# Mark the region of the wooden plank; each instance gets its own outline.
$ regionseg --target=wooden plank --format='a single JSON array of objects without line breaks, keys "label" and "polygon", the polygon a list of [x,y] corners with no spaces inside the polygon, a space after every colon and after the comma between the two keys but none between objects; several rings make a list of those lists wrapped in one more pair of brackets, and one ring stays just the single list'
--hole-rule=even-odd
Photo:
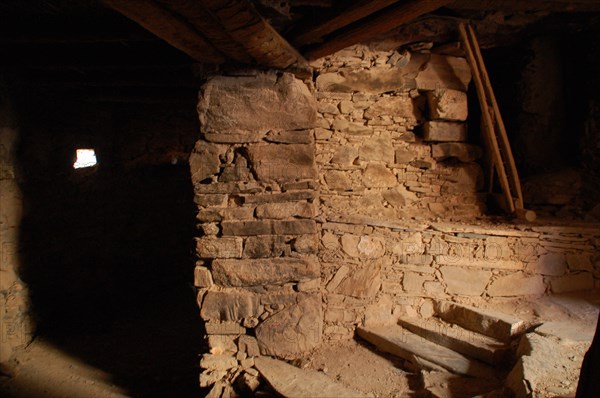
[{"label": "wooden plank", "polygon": [[102,0],[105,4],[134,21],[152,33],[185,53],[198,62],[207,63],[221,63],[225,61],[225,56],[209,43],[200,35],[187,23],[171,13],[153,1],[149,0]]},{"label": "wooden plank", "polygon": [[388,12],[346,32],[336,35],[329,40],[313,49],[306,52],[305,56],[310,59],[316,59],[330,54],[398,27],[401,25],[411,21],[422,15],[433,11],[447,4],[452,2],[452,0],[412,0],[403,3]]},{"label": "wooden plank", "polygon": [[250,56],[259,63],[264,66],[283,69],[293,66],[297,68],[308,68],[308,64],[301,54],[290,44],[268,23],[262,17],[256,10],[253,5],[246,0],[205,0],[201,3],[223,27],[229,36],[243,47]]},{"label": "wooden plank", "polygon": [[231,38],[226,32],[224,27],[202,6],[202,2],[194,0],[156,0],[165,8],[171,10],[173,14],[179,15],[206,38],[209,42],[234,61],[245,63],[251,62],[251,58],[242,46]]},{"label": "wooden plank", "polygon": [[293,35],[292,42],[297,46],[301,46],[314,43],[319,42],[322,37],[363,18],[387,7],[397,2],[399,0],[361,0],[331,19],[305,27]]},{"label": "wooden plank", "polygon": [[510,186],[494,130],[494,124],[491,118],[489,107],[489,102],[485,88],[481,77],[481,73],[472,48],[465,24],[461,23],[459,26],[459,30],[463,45],[468,61],[471,66],[473,74],[473,80],[475,84],[485,125],[486,139],[496,171],[498,175],[501,187],[506,200],[507,210],[510,214],[515,211],[514,201],[511,194]]},{"label": "wooden plank", "polygon": [[476,59],[480,70],[487,97],[490,101],[495,115],[494,120],[496,124],[497,130],[500,140],[500,147],[508,165],[508,173],[509,181],[512,186],[512,190],[516,195],[517,200],[515,208],[519,209],[523,209],[523,196],[519,177],[514,158],[508,138],[506,130],[490,80],[489,75],[485,66],[478,42],[474,31],[471,25],[468,25],[467,28],[473,45],[474,53]]}]

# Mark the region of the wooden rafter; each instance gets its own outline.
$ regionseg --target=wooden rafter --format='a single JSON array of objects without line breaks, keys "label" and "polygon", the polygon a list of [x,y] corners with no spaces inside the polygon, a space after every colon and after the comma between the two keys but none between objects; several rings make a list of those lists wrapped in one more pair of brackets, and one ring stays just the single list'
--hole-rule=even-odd
[{"label": "wooden rafter", "polygon": [[305,27],[297,32],[291,40],[298,47],[308,44],[319,42],[321,38],[350,24],[372,14],[397,2],[399,0],[361,0],[339,14],[329,20]]},{"label": "wooden rafter", "polygon": [[181,16],[193,27],[203,35],[208,41],[222,52],[228,57],[235,61],[243,63],[251,63],[251,58],[242,46],[231,38],[225,31],[224,27],[214,18],[208,10],[203,7],[201,1],[179,0],[157,0],[162,6]]},{"label": "wooden rafter", "polygon": [[228,34],[247,51],[249,55],[261,65],[282,69],[294,66],[301,68],[308,64],[303,56],[274,29],[256,10],[253,5],[246,0],[205,0],[201,3],[223,27]]},{"label": "wooden rafter", "polygon": [[306,52],[305,56],[310,59],[316,59],[330,54],[398,27],[422,15],[433,11],[453,1],[454,0],[411,0],[397,6],[390,11],[337,35],[330,38],[322,44]]},{"label": "wooden rafter", "polygon": [[211,44],[204,39],[198,32],[185,21],[176,16],[152,0],[103,0],[107,5],[134,21],[155,35],[187,54],[196,61],[206,63],[223,63],[227,58]]}]

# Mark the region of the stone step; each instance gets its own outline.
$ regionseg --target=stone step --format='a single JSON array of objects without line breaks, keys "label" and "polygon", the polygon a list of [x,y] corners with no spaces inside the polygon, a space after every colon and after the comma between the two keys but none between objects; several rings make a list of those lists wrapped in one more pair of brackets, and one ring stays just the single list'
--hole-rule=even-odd
[{"label": "stone step", "polygon": [[370,397],[370,395],[357,391],[331,379],[323,373],[317,371],[300,369],[289,364],[283,361],[267,357],[257,357],[255,360],[255,366],[260,373],[266,380],[281,396],[289,398],[293,397],[302,398],[325,397],[355,398]]},{"label": "stone step", "polygon": [[389,325],[387,326],[363,327],[357,328],[357,332],[360,337],[373,344],[380,350],[410,361],[418,366],[437,369],[440,367],[453,373],[477,377],[494,379],[494,369],[476,360],[468,358],[452,350],[429,341],[397,325]]},{"label": "stone step", "polygon": [[500,341],[463,328],[457,325],[447,323],[436,318],[425,319],[417,318],[399,319],[399,324],[404,328],[434,343],[448,348],[469,357],[474,358],[492,365],[501,365],[507,362],[509,354],[510,348]]},{"label": "stone step", "polygon": [[504,342],[507,342],[516,336],[524,333],[533,326],[529,323],[506,314],[500,312],[489,310],[485,310],[447,301],[442,301],[437,303],[436,308],[436,313],[438,317],[449,323],[455,324],[467,329]]}]

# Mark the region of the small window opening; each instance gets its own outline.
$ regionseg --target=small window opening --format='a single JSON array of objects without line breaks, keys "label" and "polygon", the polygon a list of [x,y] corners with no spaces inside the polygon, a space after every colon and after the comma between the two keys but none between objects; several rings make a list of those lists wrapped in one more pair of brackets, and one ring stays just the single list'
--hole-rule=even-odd
[{"label": "small window opening", "polygon": [[95,166],[97,162],[96,154],[94,149],[76,149],[76,160],[74,164],[73,163],[73,168],[77,169],[80,168],[85,168]]}]

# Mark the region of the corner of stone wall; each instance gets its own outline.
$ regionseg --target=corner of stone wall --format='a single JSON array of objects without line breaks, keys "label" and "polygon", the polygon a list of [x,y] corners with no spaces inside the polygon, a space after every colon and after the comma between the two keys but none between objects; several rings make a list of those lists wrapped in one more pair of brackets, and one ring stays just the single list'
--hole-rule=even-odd
[{"label": "corner of stone wall", "polygon": [[320,289],[320,265],[316,255],[318,248],[316,219],[318,211],[318,177],[314,153],[314,129],[317,115],[315,98],[307,85],[289,73],[256,72],[243,76],[213,76],[203,86],[200,93],[198,109],[202,133],[189,160],[197,205],[200,236],[197,240],[198,263],[194,271],[201,316],[205,323],[210,352],[203,355],[200,365],[203,369],[200,379],[201,387],[223,380],[233,383],[241,374],[250,390],[256,387],[256,371],[253,367],[255,356],[269,355],[285,359],[293,359],[316,347],[322,339],[322,301]]},{"label": "corner of stone wall", "polygon": [[19,276],[19,230],[22,212],[22,200],[20,188],[17,180],[15,152],[18,136],[18,130],[14,122],[7,98],[3,94],[0,98],[0,363],[7,363],[18,349],[24,347],[31,341],[33,333],[33,325],[29,311],[28,289]]}]

